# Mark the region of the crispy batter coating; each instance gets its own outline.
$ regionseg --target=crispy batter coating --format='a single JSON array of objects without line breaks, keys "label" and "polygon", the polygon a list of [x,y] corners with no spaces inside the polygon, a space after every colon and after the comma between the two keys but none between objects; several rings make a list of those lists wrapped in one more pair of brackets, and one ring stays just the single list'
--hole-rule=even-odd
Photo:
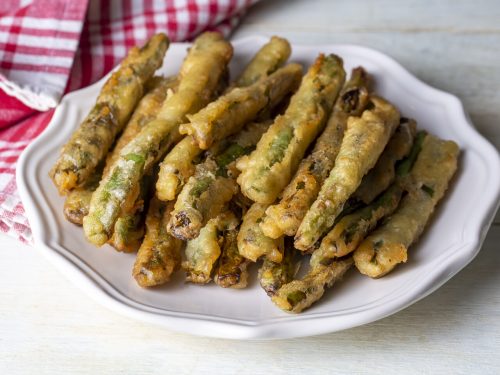
[{"label": "crispy batter coating", "polygon": [[216,217],[222,210],[226,203],[230,201],[233,196],[237,191],[237,185],[234,179],[217,175],[218,165],[213,159],[208,159],[203,163],[197,165],[195,175],[190,178],[179,195],[175,203],[175,208],[168,226],[169,232],[176,237],[183,240],[195,239],[200,233],[201,228],[212,218]]},{"label": "crispy batter coating", "polygon": [[103,175],[109,174],[110,169],[119,156],[121,151],[130,141],[134,139],[144,126],[155,119],[168,94],[172,95],[178,84],[177,76],[164,78],[165,77],[155,76],[148,81],[146,87],[148,91],[139,102],[123,131],[112,150],[107,156]]},{"label": "crispy batter coating", "polygon": [[311,263],[317,264],[322,264],[330,262],[332,258],[342,257],[354,251],[359,244],[371,230],[373,230],[379,221],[383,218],[393,213],[399,203],[403,193],[402,187],[398,184],[394,184],[371,204],[343,217],[322,240],[319,248],[313,252],[311,259]]},{"label": "crispy batter coating", "polygon": [[243,157],[237,164],[237,168],[242,172],[238,178],[242,193],[254,201],[263,204],[271,204],[288,183],[295,172],[308,146],[323,128],[345,79],[342,60],[334,55],[320,55],[303,79],[299,89],[292,98],[283,116],[279,116],[260,140],[255,151],[247,157]]},{"label": "crispy batter coating", "polygon": [[145,223],[144,202],[148,200],[154,178],[153,174],[149,174],[144,176],[140,183],[140,192],[134,204],[128,209],[121,212],[115,223],[113,233],[108,242],[112,246],[118,251],[128,253],[137,251],[141,245],[142,240],[145,232]]},{"label": "crispy batter coating", "polygon": [[260,225],[265,235],[273,238],[277,238],[283,235],[294,236],[301,222],[307,211],[316,198],[323,182],[327,177],[333,166],[342,141],[347,122],[348,116],[360,116],[368,101],[368,76],[362,68],[357,68],[352,71],[351,77],[342,90],[324,130],[316,142],[311,154],[301,162],[294,177],[285,189],[279,202],[267,208],[265,217]]},{"label": "crispy batter coating", "polygon": [[[171,95],[176,88],[178,83],[176,77],[163,78],[161,77],[154,77],[148,84],[149,92],[142,98],[122,134],[118,140],[112,152],[108,154],[103,174],[105,177],[109,172],[110,168],[119,157],[121,151],[140,131],[144,126],[155,118],[159,110],[167,95]],[[140,192],[138,197],[133,205],[124,205],[130,208],[126,211],[122,211],[115,223],[113,233],[108,243],[113,246],[116,250],[124,252],[133,252],[138,250],[141,244],[144,233],[144,200],[148,198],[151,184],[152,176],[145,176],[140,184]]]},{"label": "crispy batter coating", "polygon": [[66,219],[73,223],[81,226],[83,223],[83,217],[87,215],[88,213],[91,197],[93,193],[97,188],[102,176],[102,166],[92,174],[82,186],[74,189],[69,192],[65,200],[63,211]]},{"label": "crispy batter coating", "polygon": [[296,258],[297,252],[293,247],[293,241],[289,241],[285,238],[285,247],[282,261],[279,263],[274,262],[266,258],[264,259],[261,267],[258,272],[258,278],[261,286],[268,296],[272,297],[284,285],[292,281],[298,271],[300,264]]},{"label": "crispy batter coating", "polygon": [[289,43],[286,39],[275,36],[273,36],[268,43],[261,47],[246,67],[240,76],[236,81],[235,86],[240,87],[244,87],[249,86],[258,81],[258,80],[271,74],[286,63],[291,53],[291,47]]},{"label": "crispy batter coating", "polygon": [[270,108],[274,108],[287,94],[296,89],[300,81],[302,70],[301,66],[297,64],[289,64],[270,75],[260,80],[250,86],[242,88],[235,88],[211,103],[195,114],[188,117],[190,122],[181,125],[180,130],[182,134],[192,135],[201,149],[208,149],[213,143],[221,140],[228,136],[237,132],[247,123],[251,121]]},{"label": "crispy batter coating", "polygon": [[216,263],[221,253],[221,247],[224,241],[225,236],[229,231],[233,231],[238,226],[239,222],[238,218],[230,211],[224,211],[218,216],[212,219],[202,228],[198,237],[192,240],[188,241],[185,250],[186,260],[181,264],[186,273],[186,281],[201,284],[209,283],[215,270]]},{"label": "crispy batter coating", "polygon": [[159,199],[165,201],[174,200],[182,188],[195,171],[195,160],[203,151],[198,146],[193,137],[186,136],[172,148],[160,165],[159,177],[156,186],[156,193]]},{"label": "crispy batter coating", "polygon": [[218,85],[219,79],[225,70],[232,55],[232,46],[217,33],[204,33],[196,39],[183,63],[179,76],[179,85],[177,91],[166,99],[155,120],[148,123],[131,142],[126,145],[122,150],[119,157],[110,169],[109,175],[104,178],[92,197],[89,213],[84,219],[84,230],[87,238],[91,243],[100,246],[109,240],[115,223],[124,205],[130,202],[135,202],[139,192],[139,182],[164,155],[172,145],[179,141],[180,137],[177,126],[186,120],[186,115],[197,111],[208,103]]},{"label": "crispy batter coating", "polygon": [[242,131],[212,147],[205,161],[197,165],[195,174],[191,177],[180,193],[175,204],[175,209],[169,227],[170,232],[179,239],[194,239],[203,225],[210,219],[218,215],[224,206],[238,191],[238,186],[235,180],[238,172],[234,166],[237,159],[253,150],[256,144],[269,125],[269,120],[259,123],[249,123]]},{"label": "crispy batter coating", "polygon": [[248,282],[248,272],[247,268],[250,262],[245,258],[239,254],[237,246],[237,239],[238,229],[236,229],[226,232],[221,254],[218,261],[218,265],[214,280],[216,284],[222,287],[239,289],[247,287]]},{"label": "crispy batter coating", "polygon": [[363,241],[353,254],[356,266],[360,272],[373,278],[383,277],[399,263],[407,261],[407,248],[418,239],[433,212],[435,207],[444,194],[457,168],[457,161],[459,153],[459,149],[456,143],[439,139],[431,135],[426,135],[420,152],[409,177],[407,186],[408,192],[393,215]]},{"label": "crispy batter coating", "polygon": [[307,212],[295,236],[295,247],[303,251],[310,250],[314,245],[333,225],[336,218],[341,212],[347,200],[360,184],[363,176],[374,166],[394,131],[399,123],[399,113],[396,108],[382,98],[373,96],[370,100],[373,108],[365,110],[361,117],[349,117],[347,129],[333,168],[322,186],[317,198]]},{"label": "crispy batter coating", "polygon": [[403,158],[410,152],[416,132],[416,123],[414,120],[403,118],[400,125],[396,130],[394,134],[391,138],[376,164],[364,177],[360,185],[352,197],[366,204],[370,204],[374,199],[391,185],[396,176],[396,163]]},{"label": "crispy batter coating", "polygon": [[181,260],[181,252],[182,242],[169,234],[166,230],[166,224],[170,218],[170,214],[173,208],[173,204],[166,204],[153,197],[150,203],[146,218],[146,234],[137,254],[132,273],[138,284],[143,287],[149,287],[163,284],[170,280],[171,274],[180,268]]},{"label": "crispy batter coating", "polygon": [[259,225],[258,225],[265,213],[267,205],[258,203],[254,203],[244,215],[237,239],[238,249],[239,253],[244,257],[254,262],[258,260],[262,256],[277,263],[282,262],[284,247],[283,238],[272,239],[264,235]]},{"label": "crispy batter coating", "polygon": [[348,269],[352,266],[353,262],[352,258],[347,258],[336,261],[327,266],[323,266],[316,268],[313,272],[309,272],[303,279],[298,280],[294,280],[289,283],[282,286],[275,295],[272,296],[272,300],[278,307],[287,312],[295,313],[299,313],[310,306],[322,297],[326,289],[331,287],[342,278]]},{"label": "crispy batter coating", "polygon": [[62,149],[59,157],[51,171],[50,175],[60,194],[64,194],[70,190],[84,183],[97,167],[99,163],[103,162],[118,133],[123,129],[136,105],[143,95],[145,84],[162,64],[164,55],[170,42],[164,33],[153,36],[141,49],[133,47],[116,72],[115,71],[105,84],[98,97],[95,105],[82,123]]},{"label": "crispy batter coating", "polygon": [[[393,183],[381,194],[370,204],[345,215],[336,223],[331,231],[322,239],[320,247],[312,253],[311,264],[322,264],[329,263],[333,258],[342,257],[354,251],[369,232],[373,230],[379,221],[393,213],[399,203],[404,191],[404,182],[420,151],[425,132],[419,133],[417,139],[413,143],[415,129],[414,122],[411,127],[406,126],[410,122],[404,122],[396,131],[375,167],[376,174],[367,174],[363,181],[368,177],[373,184],[372,188],[379,191],[386,187],[388,176],[392,176]],[[385,167],[380,165],[383,155],[387,156],[382,161],[391,165]],[[395,166],[397,159],[405,157],[398,165],[397,170]],[[362,181],[360,187],[364,186]]]},{"label": "crispy batter coating", "polygon": [[[86,182],[81,186],[70,191],[67,196],[64,207],[64,212],[66,217],[69,221],[79,225],[83,225],[83,217],[88,214],[92,194],[97,188],[101,177],[109,172],[109,168],[118,156],[122,148],[139,132],[141,128],[155,116],[165,97],[168,89],[175,88],[176,82],[175,77],[165,78],[156,76],[150,79],[146,84],[147,94],[140,101],[113,149],[107,156],[103,171],[100,166],[91,174]],[[129,224],[131,219],[130,215],[121,215],[126,216],[126,220],[121,223],[120,226],[123,232],[125,222]]]},{"label": "crispy batter coating", "polygon": [[[187,136],[175,146],[171,150],[160,165],[160,169],[156,189],[159,199],[166,201],[175,199],[177,195],[188,180],[195,172],[196,159],[203,151],[192,136]],[[291,51],[288,42],[284,39],[276,37],[272,37],[270,41],[259,50],[252,60],[247,66],[240,77],[228,90],[229,91],[235,87],[246,87],[271,74],[283,65],[289,57]]]}]

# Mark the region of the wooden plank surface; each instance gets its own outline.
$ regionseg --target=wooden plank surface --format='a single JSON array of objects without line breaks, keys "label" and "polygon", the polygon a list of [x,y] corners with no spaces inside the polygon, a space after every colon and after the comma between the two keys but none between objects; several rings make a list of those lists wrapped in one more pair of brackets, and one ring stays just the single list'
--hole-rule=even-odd
[{"label": "wooden plank surface", "polygon": [[[312,374],[348,373],[359,374],[429,374],[439,373],[468,374],[500,374],[500,271],[500,223],[498,214],[478,257],[465,269],[435,293],[400,313],[371,324],[345,331],[316,337],[268,342],[242,342],[192,337],[172,332],[120,316],[100,306],[67,281],[35,250],[5,237],[0,237],[2,285],[0,289],[0,374],[49,374],[60,373],[83,374],[200,374],[300,374],[306,372]],[[476,126],[496,147],[500,148],[500,5],[499,1],[383,1],[276,0],[261,2],[252,9],[234,36],[280,34],[297,43],[355,43],[378,49],[392,56],[421,79],[436,87],[454,93],[462,99]]]}]

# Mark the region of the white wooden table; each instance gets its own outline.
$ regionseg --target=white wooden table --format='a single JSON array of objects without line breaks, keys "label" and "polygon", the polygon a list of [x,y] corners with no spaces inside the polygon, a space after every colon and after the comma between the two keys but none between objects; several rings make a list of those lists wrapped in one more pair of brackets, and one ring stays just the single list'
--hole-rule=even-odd
[{"label": "white wooden table", "polygon": [[[168,374],[226,373],[277,374],[307,373],[314,374],[347,373],[420,374],[424,373],[483,374],[500,374],[500,222],[498,214],[480,254],[470,265],[435,293],[398,314],[368,325],[345,331],[317,337],[269,342],[241,342],[191,337],[125,318],[103,308],[66,281],[37,251],[5,237],[0,237],[0,272],[2,284],[0,288],[0,374],[54,374],[58,373],[121,374],[163,373]],[[494,0],[488,1],[339,1],[276,0],[263,2],[253,8],[235,34],[234,38],[257,34],[279,34],[299,43],[357,43],[378,49],[394,57],[420,78],[434,86],[458,95],[463,101],[479,131],[500,149],[500,3]]]}]

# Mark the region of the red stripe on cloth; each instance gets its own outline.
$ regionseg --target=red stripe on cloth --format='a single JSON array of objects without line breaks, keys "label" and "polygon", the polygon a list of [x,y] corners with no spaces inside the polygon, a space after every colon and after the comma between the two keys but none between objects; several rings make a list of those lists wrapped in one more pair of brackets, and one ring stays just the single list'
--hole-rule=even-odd
[{"label": "red stripe on cloth", "polygon": [[2,110],[0,110],[0,130],[5,127],[16,123],[24,119],[34,113],[35,111],[31,108],[27,106],[17,99],[11,96],[6,94],[3,90],[0,90],[0,101]]},{"label": "red stripe on cloth", "polygon": [[44,56],[67,57],[72,58],[75,52],[69,50],[50,48],[46,48],[42,46],[36,46],[38,47],[33,46],[17,45],[9,43],[4,43],[0,42],[0,50],[3,50],[7,52],[13,53],[17,52],[20,53],[33,55],[38,56]]},{"label": "red stripe on cloth", "polygon": [[144,3],[144,15],[146,19],[145,22],[145,26],[148,31],[157,29],[157,26],[154,19],[153,6],[153,1],[155,0],[145,0]]},{"label": "red stripe on cloth", "polygon": [[101,0],[101,14],[105,14],[105,17],[101,18],[100,23],[101,35],[103,39],[103,64],[93,65],[95,70],[97,66],[101,68],[101,72],[92,72],[100,76],[104,75],[108,72],[114,67],[115,63],[112,35],[110,28],[110,23],[103,20],[110,20],[112,15],[111,8],[109,0]]},{"label": "red stripe on cloth", "polygon": [[[16,45],[19,43],[17,43],[19,35],[20,26],[22,22],[22,18],[15,18],[8,31],[9,34],[7,42],[9,44]],[[20,9],[17,13],[19,16],[23,16],[28,10],[28,7],[23,7],[25,8]],[[6,58],[1,62],[4,63],[9,63],[13,60],[7,59]],[[12,52],[15,52],[15,48],[14,51]]]},{"label": "red stripe on cloth", "polygon": [[198,5],[195,0],[188,0],[187,2],[187,6],[189,18],[188,29],[188,35],[190,36],[195,33],[196,30],[197,32],[198,20],[198,15],[199,9]]},{"label": "red stripe on cloth", "polygon": [[[19,26],[18,28],[13,30],[21,34],[26,35],[43,37],[47,37],[56,36],[61,38],[70,39],[78,39],[81,34],[77,32],[63,31],[51,29],[38,29],[30,27],[24,27]],[[0,31],[12,32],[9,26],[4,25],[0,25]]]},{"label": "red stripe on cloth", "polygon": [[15,70],[26,71],[39,72],[52,73],[66,75],[70,73],[70,69],[69,68],[54,66],[36,65],[24,63],[16,63],[5,61],[0,61],[0,68],[8,70]]},{"label": "red stripe on cloth", "polygon": [[[15,167],[0,167],[0,174],[9,174],[14,176],[15,174]],[[0,204],[3,203],[4,200],[1,199],[1,194],[0,196]]]},{"label": "red stripe on cloth", "polygon": [[167,28],[169,32],[169,37],[173,40],[177,40],[178,34],[178,22],[176,16],[175,5],[173,0],[167,0],[166,3],[167,26]]},{"label": "red stripe on cloth", "polygon": [[21,150],[15,150],[15,152],[13,155],[7,156],[2,156],[0,153],[0,162],[7,163],[15,163],[19,157],[21,152]]},{"label": "red stripe on cloth", "polygon": [[87,8],[88,1],[86,0],[71,1],[63,0],[34,0],[27,8],[26,15],[38,18],[51,18],[67,20],[75,20],[79,21],[83,19]]},{"label": "red stripe on cloth", "polygon": [[0,231],[2,231],[4,233],[8,233],[10,229],[10,227],[4,222],[0,220]]}]

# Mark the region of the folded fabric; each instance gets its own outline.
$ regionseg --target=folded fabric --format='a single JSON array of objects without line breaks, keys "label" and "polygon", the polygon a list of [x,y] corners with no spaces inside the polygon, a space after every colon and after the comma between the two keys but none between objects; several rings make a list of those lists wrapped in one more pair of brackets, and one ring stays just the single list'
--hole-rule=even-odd
[{"label": "folded fabric", "polygon": [[0,231],[16,237],[25,242],[31,242],[31,234],[15,184],[15,166],[20,153],[47,125],[54,111],[39,112],[55,106],[63,94],[92,84],[118,64],[132,46],[141,44],[154,33],[165,32],[172,41],[190,40],[202,31],[215,30],[227,35],[232,31],[246,11],[257,0],[189,0],[185,1],[119,0],[31,0],[3,0],[0,4]]}]

